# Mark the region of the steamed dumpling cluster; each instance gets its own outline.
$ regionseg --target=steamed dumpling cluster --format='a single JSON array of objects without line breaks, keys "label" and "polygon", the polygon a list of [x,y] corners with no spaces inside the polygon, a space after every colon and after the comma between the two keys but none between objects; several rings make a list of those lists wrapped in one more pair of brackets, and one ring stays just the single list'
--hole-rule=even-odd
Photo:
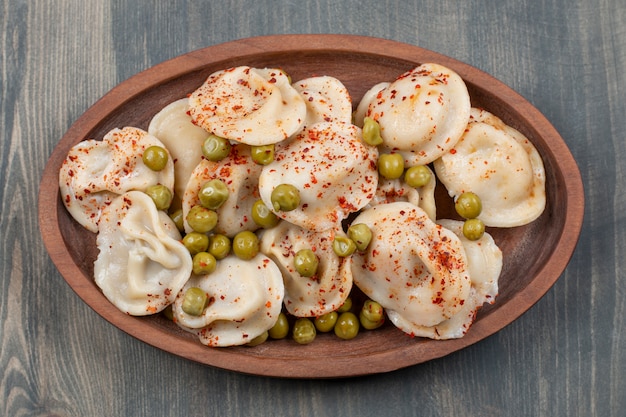
[{"label": "steamed dumpling cluster", "polygon": [[[517,131],[489,112],[471,107],[469,94],[463,80],[449,69],[436,64],[423,64],[399,76],[395,81],[378,83],[365,93],[355,112],[355,122],[363,127],[366,117],[378,122],[382,139],[381,152],[402,154],[406,168],[429,164],[454,201],[463,193],[471,192],[479,196],[483,208],[478,218],[490,227],[514,227],[530,223],[541,215],[545,207],[545,174],[541,157],[530,141]],[[478,240],[469,240],[463,233],[464,221],[437,219],[434,194],[435,182],[433,174],[430,182],[417,190],[410,188],[402,179],[380,179],[375,197],[353,222],[367,224],[373,236],[367,250],[351,256],[354,283],[369,297],[379,302],[394,325],[410,335],[439,339],[461,338],[473,323],[478,309],[485,303],[493,303],[498,292],[498,280],[503,264],[502,252],[490,234],[485,232]]]},{"label": "steamed dumpling cluster", "polygon": [[[377,149],[362,142],[360,128],[351,123],[352,103],[347,89],[338,79],[328,76],[310,77],[288,85],[284,84],[284,72],[276,70],[256,70],[243,67],[218,73],[209,77],[203,87],[193,93],[189,101],[190,114],[195,123],[206,127],[214,134],[223,135],[235,144],[229,156],[218,162],[202,161],[192,174],[183,198],[183,213],[197,204],[199,187],[209,179],[220,178],[228,184],[230,199],[219,209],[231,214],[219,213],[218,232],[232,236],[238,230],[254,230],[259,227],[250,219],[251,207],[258,199],[282,221],[278,226],[260,233],[260,250],[280,268],[285,286],[285,308],[293,315],[303,317],[318,316],[338,308],[348,296],[352,288],[352,276],[346,263],[335,255],[332,249],[333,236],[343,232],[341,222],[369,203],[376,191],[378,176],[376,170]],[[229,119],[232,124],[242,123],[251,131],[238,136],[208,125],[205,116],[216,113],[205,109],[221,108],[223,94],[211,100],[204,92],[208,89],[223,88],[225,80],[245,87],[243,91],[238,90],[237,101],[250,94],[256,98],[259,83],[270,83],[266,91],[275,85],[281,85],[281,89],[270,93],[290,97],[294,94],[299,98],[293,99],[289,114],[276,112],[272,119],[285,117],[277,131],[267,135],[268,125],[261,128],[262,135],[282,139],[277,141],[256,140],[258,127],[250,127],[250,120],[257,120],[254,112]],[[295,252],[299,248],[315,248],[321,267],[314,277],[302,277],[292,266]],[[279,185],[288,184],[298,190],[300,202],[295,210],[285,211],[274,208],[271,194]],[[251,162],[248,145],[260,145],[275,141],[275,153],[273,161],[264,166]],[[230,230],[221,226],[223,217],[232,218]],[[261,109],[274,99],[267,96],[257,107]],[[259,74],[266,74],[266,81],[259,80]],[[253,92],[246,87],[257,84]],[[282,126],[290,126],[289,130],[282,130]],[[245,129],[234,128],[233,131],[240,132]],[[290,124],[297,119],[299,124]]]},{"label": "steamed dumpling cluster", "polygon": [[[348,91],[338,79],[329,76],[311,77],[292,84],[283,70],[236,67],[211,74],[204,84],[186,98],[167,104],[151,121],[147,132],[137,128],[114,129],[101,141],[85,141],[71,150],[60,174],[60,180],[69,212],[91,231],[98,233],[97,244],[100,251],[95,267],[96,283],[111,302],[127,314],[142,315],[158,312],[171,305],[175,322],[183,329],[197,334],[202,343],[213,346],[246,344],[273,326],[284,305],[293,315],[314,316],[339,308],[353,289],[349,264],[332,252],[333,236],[343,234],[341,222],[370,202],[377,189],[376,148],[362,142],[360,128],[352,124],[352,104]],[[228,198],[216,209],[218,222],[206,235],[222,234],[232,239],[243,230],[255,232],[261,227],[253,221],[252,206],[260,200],[282,220],[277,227],[259,233],[262,251],[250,260],[240,259],[232,253],[218,262],[214,272],[203,274],[193,274],[192,256],[182,242],[182,235],[195,231],[186,216],[200,201],[199,194],[204,184],[217,179],[226,185]],[[174,206],[182,211],[183,228],[179,231],[165,212],[159,210],[144,192],[149,185],[165,185],[174,195]],[[292,248],[314,248],[320,259],[319,273],[313,277],[301,277],[294,269]],[[295,210],[284,212],[272,208],[271,191],[285,182],[294,185],[300,192],[301,202]],[[231,145],[228,155],[218,161],[202,157],[201,144],[211,134],[227,139]],[[188,314],[181,308],[187,289],[194,287],[206,292],[209,301],[200,316]],[[153,171],[142,164],[142,153],[151,144],[167,149],[169,158],[165,170]],[[275,160],[265,166],[254,161],[250,152],[255,146],[275,145]]]},{"label": "steamed dumpling cluster", "polygon": [[[503,255],[489,232],[473,242],[462,235],[463,221],[437,218],[435,191],[438,178],[454,199],[467,190],[480,195],[484,209],[479,218],[490,227],[514,227],[536,220],[545,207],[545,183],[542,160],[533,145],[521,134],[485,110],[473,109],[464,81],[450,69],[428,62],[402,74],[395,80],[377,83],[363,96],[354,113],[350,94],[340,80],[330,76],[314,76],[294,82],[280,69],[239,66],[215,72],[187,97],[170,103],[152,118],[147,132],[137,128],[112,129],[101,141],[85,140],[71,149],[60,171],[59,182],[64,203],[72,216],[87,229],[97,233],[98,256],[94,270],[96,283],[111,302],[128,315],[147,315],[171,307],[175,323],[210,347],[248,344],[274,326],[283,308],[295,317],[317,317],[340,308],[356,285],[366,296],[382,304],[391,323],[410,335],[441,340],[464,336],[482,305],[496,300]],[[255,233],[259,250],[244,260],[233,252],[217,260],[214,271],[195,273],[193,258],[182,237],[193,232],[211,238],[221,234],[232,240],[242,232]],[[214,209],[218,220],[209,231],[197,232],[188,216],[202,201],[203,186],[216,179],[225,185],[226,198]],[[388,179],[378,174],[378,158],[381,153],[400,153],[406,167],[425,166],[431,178],[421,186],[410,186],[401,178]],[[340,257],[333,249],[334,239],[348,239],[347,224],[365,224],[373,234],[370,244],[350,255]],[[172,210],[179,208],[183,223],[178,225],[143,192],[153,185],[163,185],[173,193]],[[169,158],[164,170],[153,171],[141,161],[145,148],[154,145],[166,148]],[[202,155],[202,145],[210,134],[228,141],[226,155],[214,161]],[[184,309],[186,292],[191,289],[205,293],[207,301],[198,315]],[[275,202],[274,192],[285,185],[298,192],[296,206],[286,209]],[[318,262],[314,273],[306,274],[295,266],[297,253],[309,250]],[[379,125],[382,144],[375,146],[363,138],[364,119],[372,119]],[[263,225],[254,220],[253,210],[260,205],[276,222]],[[252,154],[261,148],[273,153],[272,160],[260,162]]]}]

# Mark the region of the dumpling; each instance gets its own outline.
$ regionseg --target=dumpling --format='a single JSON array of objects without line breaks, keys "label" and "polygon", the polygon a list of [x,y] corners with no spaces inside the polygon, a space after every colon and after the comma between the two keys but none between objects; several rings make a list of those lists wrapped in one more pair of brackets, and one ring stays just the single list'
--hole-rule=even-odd
[{"label": "dumpling", "polygon": [[503,263],[502,252],[487,232],[478,241],[471,241],[464,237],[462,232],[463,222],[454,220],[438,220],[440,225],[453,232],[459,237],[466,252],[471,283],[470,292],[461,309],[449,319],[430,327],[416,325],[396,311],[388,311],[388,317],[393,324],[405,332],[416,336],[437,339],[444,339],[459,338],[466,334],[475,319],[477,312],[485,303],[493,304],[498,293],[498,281]]},{"label": "dumpling", "polygon": [[434,163],[435,172],[452,197],[456,198],[464,192],[471,191],[480,197],[482,204],[482,211],[479,217],[487,226],[498,227],[509,227],[520,226],[531,222],[540,216],[546,205],[545,173],[542,159],[533,144],[523,135],[489,112],[474,108],[465,133],[453,149]]},{"label": "dumpling", "polygon": [[[204,159],[199,163],[190,176],[183,198],[182,207],[183,214],[185,218],[193,206],[200,203],[198,194],[204,184],[208,181],[214,179],[221,179],[229,190],[229,196],[225,203],[216,210],[218,217],[218,222],[214,231],[232,237],[240,231],[245,230],[255,230],[257,226],[252,219],[251,212],[254,202],[259,198],[258,189],[258,179],[263,166],[256,163],[252,160],[249,147],[238,143],[232,147],[229,156],[219,161],[215,162]],[[187,233],[192,231],[185,219],[185,229]]]},{"label": "dumpling", "polygon": [[[316,317],[335,310],[343,304],[350,293],[353,281],[349,263],[346,258],[341,258],[334,253],[332,245],[335,234],[342,234],[341,231],[314,232],[305,230],[299,227],[283,221],[273,228],[264,231],[261,236],[260,251],[275,261],[282,271],[285,288],[285,297],[284,304],[289,313],[298,317]],[[317,273],[311,277],[304,277],[295,270],[294,262],[295,254],[302,249],[311,249],[317,257],[319,262]]]},{"label": "dumpling", "polygon": [[174,192],[177,200],[181,200],[188,180],[193,170],[198,164],[202,158],[202,146],[205,140],[209,135],[207,131],[193,124],[188,113],[188,98],[182,98],[167,105],[152,118],[148,128],[148,132],[159,139],[166,146],[172,157],[174,164],[175,179]]},{"label": "dumpling", "polygon": [[244,66],[240,66],[216,72],[210,75],[204,83],[189,96],[190,115],[195,124],[216,135],[235,141],[255,146],[272,144],[285,140],[301,129],[306,116],[306,106],[300,94],[291,86],[288,76],[279,69],[260,69]]},{"label": "dumpling", "polygon": [[326,122],[337,121],[347,123],[351,123],[352,113],[352,105],[351,98],[347,89],[339,79],[329,76],[317,76],[301,80],[292,84],[295,89],[303,97],[307,110],[304,127],[309,126],[319,122]]},{"label": "dumpling", "polygon": [[376,99],[376,97],[380,91],[389,86],[390,82],[382,82],[377,84],[372,87],[367,91],[365,93],[359,102],[355,111],[353,119],[354,124],[362,128],[364,123],[364,118],[366,117],[367,113],[370,103]]},{"label": "dumpling", "polygon": [[367,207],[372,207],[379,204],[385,204],[400,201],[407,201],[423,209],[433,221],[436,219],[436,202],[435,197],[436,179],[435,175],[429,167],[425,166],[431,174],[431,178],[427,185],[417,188],[408,185],[401,179],[391,179],[379,178],[378,188],[374,197],[370,202]]},{"label": "dumpling", "polygon": [[139,316],[157,313],[173,302],[176,296],[192,273],[192,260],[188,251],[180,241],[181,237],[173,221],[165,212],[157,210],[153,200],[143,192],[131,191],[115,198],[103,209],[96,241],[99,253],[94,265],[94,273],[95,281],[109,301],[124,313]]},{"label": "dumpling", "polygon": [[456,234],[460,238],[466,253],[469,263],[470,276],[472,284],[472,289],[476,290],[476,295],[480,297],[478,306],[485,303],[492,304],[498,293],[498,281],[503,265],[503,255],[501,250],[497,245],[493,238],[489,233],[485,233],[480,239],[473,241],[466,238],[463,234],[463,221],[445,219],[441,219],[436,222]]},{"label": "dumpling", "polygon": [[[241,345],[249,342],[271,328],[276,322],[281,311],[284,294],[284,288],[280,271],[273,261],[261,253],[250,260],[243,260],[231,255],[219,261],[215,271],[207,275],[193,275],[178,295],[172,307],[175,322],[183,329],[196,334],[204,345],[219,347]],[[200,316],[194,316],[186,313],[182,308],[182,304],[186,290],[193,287],[199,288],[207,293],[210,301]]]},{"label": "dumpling", "polygon": [[399,76],[396,80],[380,91],[369,104],[366,115],[377,121],[380,126],[384,149],[401,153],[404,157],[406,166],[425,165],[435,160],[452,148],[460,138],[468,122],[470,111],[470,98],[465,84],[459,75],[450,69],[438,64],[425,63]]},{"label": "dumpling", "polygon": [[165,148],[164,144],[155,137],[138,128],[126,127],[122,129],[114,129],[107,133],[101,141],[91,139],[83,141],[71,148],[61,167],[59,175],[59,186],[64,205],[75,220],[87,229],[95,233],[98,229],[98,224],[102,209],[116,197],[130,190],[145,191],[149,186],[161,184],[173,191],[174,183],[174,165],[170,156],[164,170],[154,171],[147,167],[142,160],[143,151],[150,146],[157,145]]},{"label": "dumpling", "polygon": [[382,305],[390,318],[399,317],[417,327],[432,327],[452,318],[462,310],[470,295],[471,285],[467,256],[460,240],[453,232],[434,223],[422,209],[408,202],[397,202],[378,205],[364,211],[355,219],[353,223],[364,223],[372,230],[373,238],[365,252],[355,252],[351,258],[354,284],[369,297]]},{"label": "dumpling", "polygon": [[259,193],[266,206],[272,210],[271,193],[279,184],[291,184],[299,190],[301,203],[295,210],[275,212],[279,217],[308,230],[323,231],[337,228],[348,215],[361,209],[373,198],[377,186],[378,178],[376,163],[378,155],[377,149],[362,142],[361,137],[361,129],[349,123],[329,122],[322,122],[308,127],[292,141],[276,150],[275,160],[264,167],[259,178]]}]

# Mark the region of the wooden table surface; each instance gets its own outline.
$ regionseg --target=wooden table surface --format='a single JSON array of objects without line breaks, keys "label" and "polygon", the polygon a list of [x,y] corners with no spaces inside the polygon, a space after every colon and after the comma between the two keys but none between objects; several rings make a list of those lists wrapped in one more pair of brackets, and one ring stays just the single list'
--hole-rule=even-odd
[{"label": "wooden table surface", "polygon": [[[626,3],[622,0],[519,0],[446,2],[431,0],[408,2],[382,0],[294,2],[269,0],[208,2],[125,0],[78,1],[3,0],[0,10],[0,241],[0,415],[111,416],[169,415],[298,416],[456,416],[623,416],[626,409],[626,280],[624,276],[626,243]],[[560,132],[578,162],[586,192],[585,224],[571,262],[554,287],[527,313],[500,332],[463,350],[434,361],[384,374],[340,380],[284,380],[245,375],[200,365],[158,350],[122,332],[97,315],[69,288],[49,258],[40,237],[37,210],[38,183],[50,153],[68,128],[94,102],[121,81],[160,62],[196,49],[249,36],[294,33],[341,33],[376,36],[420,46],[471,64],[508,84],[540,110]]]}]

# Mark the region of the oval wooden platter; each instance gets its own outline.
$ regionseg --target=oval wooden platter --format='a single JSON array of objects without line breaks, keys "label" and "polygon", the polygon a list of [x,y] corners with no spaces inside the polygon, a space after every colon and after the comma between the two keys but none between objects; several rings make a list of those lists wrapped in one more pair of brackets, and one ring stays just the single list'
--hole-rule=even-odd
[{"label": "oval wooden platter", "polygon": [[[386,372],[438,358],[473,344],[495,333],[519,317],[543,296],[561,275],[570,259],[578,239],[583,220],[584,194],[579,170],[566,144],[546,118],[526,100],[507,86],[480,70],[440,54],[414,46],[383,39],[347,35],[278,35],[243,39],[201,49],[159,64],[123,82],[100,99],[73,124],[54,149],[42,177],[39,198],[39,218],[42,237],[52,260],[66,281],[79,297],[106,320],[131,335],[153,346],[199,363],[244,373],[268,376],[298,378],[334,378]],[[100,139],[113,127],[134,126],[146,129],[151,118],[165,105],[192,92],[213,72],[238,65],[283,68],[296,80],[316,75],[329,75],[340,79],[348,89],[355,105],[369,88],[379,82],[392,80],[405,71],[425,62],[439,63],[456,71],[467,83],[473,105],[490,111],[527,136],[537,148],[544,161],[546,172],[547,207],[541,217],[529,225],[517,228],[489,230],[504,254],[504,264],[499,283],[500,292],[495,304],[482,307],[472,328],[463,338],[445,341],[411,338],[390,324],[373,331],[362,331],[356,339],[343,341],[330,334],[320,334],[312,344],[302,346],[289,339],[268,342],[256,347],[208,348],[161,315],[149,317],[131,317],[117,310],[102,294],[93,281],[93,263],[97,255],[95,235],[83,229],[67,213],[59,197],[58,176],[59,168],[69,149],[80,141],[91,138]],[[452,216],[451,201],[444,192],[438,192],[438,217]]]}]

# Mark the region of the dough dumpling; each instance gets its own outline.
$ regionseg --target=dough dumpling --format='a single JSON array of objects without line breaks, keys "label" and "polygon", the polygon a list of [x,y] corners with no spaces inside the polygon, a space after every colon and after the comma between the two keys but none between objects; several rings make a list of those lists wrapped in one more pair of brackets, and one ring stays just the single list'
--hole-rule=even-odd
[{"label": "dough dumpling", "polygon": [[[185,218],[194,205],[200,204],[198,194],[204,184],[209,180],[218,179],[224,182],[229,192],[229,196],[225,203],[216,210],[218,217],[218,222],[214,231],[232,237],[241,230],[254,230],[258,227],[251,217],[252,206],[259,197],[258,190],[258,179],[263,166],[256,163],[251,159],[249,146],[238,144],[232,147],[229,156],[216,162],[203,159],[192,172],[185,191],[182,204],[183,215]],[[185,229],[188,234],[192,229],[185,220]]]},{"label": "dough dumpling", "polygon": [[[231,255],[219,261],[215,271],[207,275],[193,275],[181,290],[172,307],[175,322],[183,329],[196,334],[204,345],[219,347],[241,345],[247,343],[271,328],[276,322],[281,311],[284,293],[284,288],[280,271],[273,261],[261,253],[250,260],[243,260]],[[200,316],[189,315],[181,308],[186,290],[193,287],[205,291],[209,299],[208,305]]]},{"label": "dough dumpling", "polygon": [[119,195],[131,190],[145,191],[149,186],[161,184],[173,191],[174,183],[174,165],[170,156],[164,169],[160,171],[153,171],[144,164],[142,159],[143,151],[150,146],[156,145],[165,148],[164,144],[155,137],[138,128],[126,127],[122,129],[116,128],[107,133],[101,141],[91,139],[83,141],[71,148],[61,167],[59,175],[59,186],[64,205],[75,220],[90,231],[97,232],[101,212],[103,208]]},{"label": "dough dumpling", "polygon": [[366,117],[369,106],[376,98],[376,97],[380,91],[389,86],[390,82],[382,82],[375,85],[365,92],[356,109],[354,113],[354,123],[358,126],[362,128],[364,123],[364,118]]},{"label": "dough dumpling", "polygon": [[174,194],[178,201],[182,199],[189,177],[202,158],[202,146],[209,133],[205,130],[193,124],[188,113],[189,106],[187,97],[175,101],[167,105],[152,118],[148,128],[148,132],[159,139],[166,146],[172,157],[174,164],[175,179]]},{"label": "dough dumpling", "polygon": [[[290,314],[299,317],[317,317],[337,309],[344,303],[352,288],[352,275],[349,263],[346,258],[338,257],[334,252],[332,246],[334,235],[343,233],[339,231],[314,232],[305,230],[299,227],[284,221],[274,228],[263,231],[260,250],[276,262],[282,271],[285,287],[285,307]],[[302,249],[310,249],[315,253],[319,263],[316,274],[311,277],[303,277],[295,270],[294,259],[297,252]]]},{"label": "dough dumpling", "polygon": [[489,112],[473,108],[471,115],[471,119],[463,136],[451,151],[447,153],[433,164],[439,179],[454,199],[464,192],[471,191],[480,197],[482,204],[482,213],[477,217],[490,227],[509,227],[520,226],[531,222],[540,216],[546,205],[545,173],[542,159],[533,144],[523,135]]},{"label": "dough dumpling", "polygon": [[475,319],[477,312],[485,303],[493,304],[498,293],[498,281],[501,271],[503,262],[502,253],[490,235],[486,232],[479,240],[471,241],[464,237],[462,232],[463,222],[454,220],[440,220],[438,223],[458,236],[465,250],[467,256],[471,286],[469,294],[461,309],[449,319],[430,327],[417,325],[394,311],[388,311],[388,317],[393,324],[405,332],[416,336],[437,339],[446,339],[459,338],[466,334]]},{"label": "dough dumpling", "polygon": [[94,280],[108,300],[124,313],[139,316],[157,313],[173,302],[177,294],[189,278],[192,270],[192,260],[188,251],[180,241],[181,236],[173,221],[165,212],[157,210],[152,199],[141,191],[131,191],[117,197],[103,209],[96,240],[99,254],[94,264]]},{"label": "dough dumpling", "polygon": [[322,122],[310,126],[285,146],[276,150],[275,160],[264,167],[259,178],[259,193],[267,208],[273,209],[271,197],[273,190],[281,184],[290,184],[296,187],[300,194],[300,206],[291,211],[276,211],[277,216],[308,230],[323,231],[338,228],[342,220],[365,206],[373,197],[377,187],[378,177],[376,162],[378,154],[377,148],[365,144],[361,139],[361,129],[349,123],[331,122]]},{"label": "dough dumpling", "polygon": [[189,99],[191,119],[199,126],[210,132],[227,139],[255,146],[273,144],[285,140],[300,130],[306,117],[306,107],[303,99],[291,85],[288,76],[280,69],[260,69],[244,66],[240,66],[216,72],[210,75],[204,83],[192,93]]},{"label": "dough dumpling", "polygon": [[381,90],[369,104],[366,115],[379,122],[385,152],[396,151],[404,156],[406,166],[425,165],[438,158],[454,146],[461,136],[468,122],[470,111],[470,98],[465,84],[459,75],[450,69],[438,64],[425,63],[401,75],[397,79]]},{"label": "dough dumpling", "polygon": [[295,82],[293,86],[303,98],[307,108],[305,123],[304,127],[312,125],[318,122],[326,122],[337,121],[346,123],[350,123],[352,116],[352,102],[348,91],[341,81],[336,78],[329,76],[312,77]]},{"label": "dough dumpling", "polygon": [[430,327],[435,326],[453,317],[462,310],[470,295],[471,286],[467,256],[460,240],[453,232],[434,223],[422,209],[408,202],[397,202],[378,205],[364,211],[355,219],[353,223],[365,223],[373,233],[372,240],[364,253],[356,252],[351,256],[354,284],[370,298],[380,303],[385,309],[390,317],[398,316],[416,326]]}]

